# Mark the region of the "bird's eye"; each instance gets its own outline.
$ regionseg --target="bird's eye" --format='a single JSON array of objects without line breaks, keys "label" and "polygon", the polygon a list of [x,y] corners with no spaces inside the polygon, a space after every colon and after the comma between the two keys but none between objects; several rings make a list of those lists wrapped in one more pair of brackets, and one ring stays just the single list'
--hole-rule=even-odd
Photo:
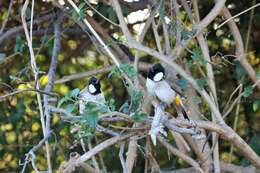
[{"label": "bird's eye", "polygon": [[164,76],[163,72],[161,72],[157,73],[154,77],[153,80],[157,82],[162,80]]}]

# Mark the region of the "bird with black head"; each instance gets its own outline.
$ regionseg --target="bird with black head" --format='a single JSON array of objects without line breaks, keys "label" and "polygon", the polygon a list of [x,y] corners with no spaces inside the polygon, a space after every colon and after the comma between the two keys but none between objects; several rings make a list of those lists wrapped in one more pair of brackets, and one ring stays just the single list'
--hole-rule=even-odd
[{"label": "bird with black head", "polygon": [[85,105],[89,102],[92,102],[100,104],[101,103],[105,103],[105,98],[103,93],[101,89],[100,81],[95,77],[91,77],[88,84],[85,88],[80,91],[79,96],[79,111],[81,115],[83,113],[85,109]]}]

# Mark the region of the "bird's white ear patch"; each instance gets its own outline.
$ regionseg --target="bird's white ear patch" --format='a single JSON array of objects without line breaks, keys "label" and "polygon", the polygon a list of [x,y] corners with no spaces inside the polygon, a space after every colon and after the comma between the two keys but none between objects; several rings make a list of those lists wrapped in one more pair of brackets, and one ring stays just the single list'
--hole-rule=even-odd
[{"label": "bird's white ear patch", "polygon": [[160,72],[156,74],[153,79],[156,83],[157,82],[163,79],[164,75],[163,72]]},{"label": "bird's white ear patch", "polygon": [[88,87],[90,93],[95,93],[96,91],[96,89],[94,85],[92,84],[91,83]]}]

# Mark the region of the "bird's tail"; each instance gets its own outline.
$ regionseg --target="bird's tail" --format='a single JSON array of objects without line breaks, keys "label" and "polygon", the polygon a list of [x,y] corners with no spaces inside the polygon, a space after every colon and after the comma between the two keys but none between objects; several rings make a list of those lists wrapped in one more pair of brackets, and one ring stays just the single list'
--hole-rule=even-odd
[{"label": "bird's tail", "polygon": [[184,118],[190,121],[190,120],[184,108],[182,107],[181,106],[183,117],[184,115]]}]

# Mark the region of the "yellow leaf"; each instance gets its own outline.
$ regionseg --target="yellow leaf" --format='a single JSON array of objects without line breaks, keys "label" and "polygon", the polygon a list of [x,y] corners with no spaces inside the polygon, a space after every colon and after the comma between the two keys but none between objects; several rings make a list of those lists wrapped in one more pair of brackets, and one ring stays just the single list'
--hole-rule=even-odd
[{"label": "yellow leaf", "polygon": [[31,128],[33,132],[35,132],[39,130],[40,128],[40,124],[36,122],[34,123],[33,123]]},{"label": "yellow leaf", "polygon": [[40,80],[40,85],[43,86],[45,86],[48,82],[48,75],[44,75],[40,78],[39,82]]},{"label": "yellow leaf", "polygon": [[77,47],[77,42],[73,40],[70,40],[67,42],[69,47],[71,48],[69,49],[75,50]]},{"label": "yellow leaf", "polygon": [[11,123],[9,123],[5,125],[5,130],[12,130],[13,127]]},{"label": "yellow leaf", "polygon": [[15,142],[17,137],[16,138],[16,133],[14,132],[9,132],[5,134],[7,143],[10,144]]},{"label": "yellow leaf", "polygon": [[59,122],[60,118],[59,120],[59,116],[55,115],[53,115],[52,123],[55,125],[55,124]]},{"label": "yellow leaf", "polygon": [[26,84],[20,84],[20,86],[19,84],[17,88],[20,90],[23,90],[27,88]]},{"label": "yellow leaf", "polygon": [[12,159],[12,155],[8,153],[4,154],[4,161],[7,162],[11,161]]}]

